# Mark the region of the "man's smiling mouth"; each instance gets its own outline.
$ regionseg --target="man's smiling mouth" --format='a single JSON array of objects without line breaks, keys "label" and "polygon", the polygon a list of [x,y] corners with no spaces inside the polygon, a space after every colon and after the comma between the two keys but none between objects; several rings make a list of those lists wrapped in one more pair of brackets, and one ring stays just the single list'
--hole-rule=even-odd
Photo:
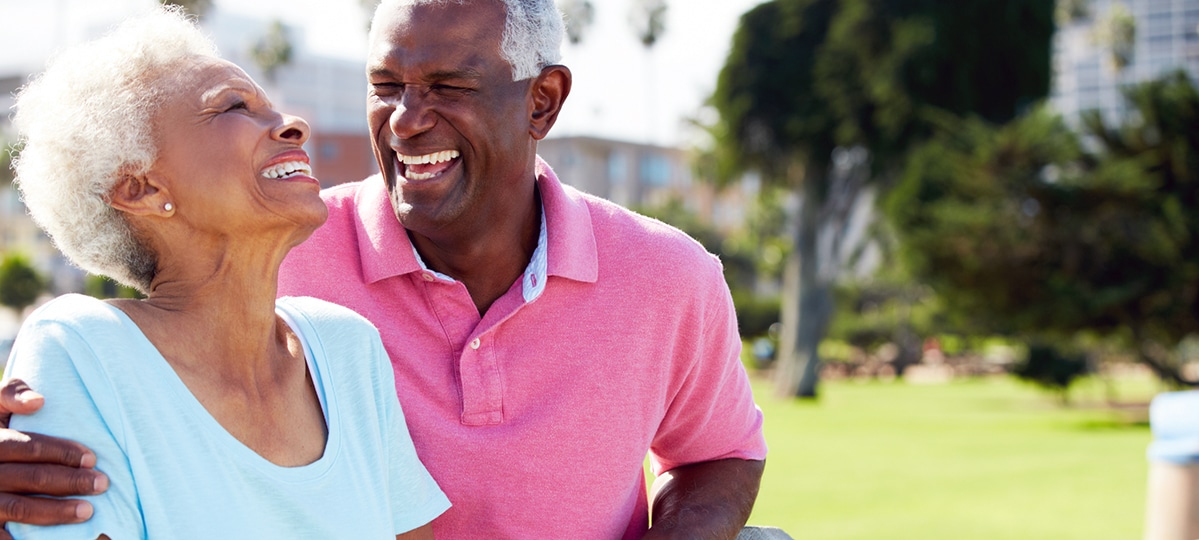
[{"label": "man's smiling mouth", "polygon": [[420,181],[432,179],[448,169],[460,154],[457,150],[445,150],[428,154],[411,156],[397,153],[396,157],[400,174],[406,179],[412,181]]}]

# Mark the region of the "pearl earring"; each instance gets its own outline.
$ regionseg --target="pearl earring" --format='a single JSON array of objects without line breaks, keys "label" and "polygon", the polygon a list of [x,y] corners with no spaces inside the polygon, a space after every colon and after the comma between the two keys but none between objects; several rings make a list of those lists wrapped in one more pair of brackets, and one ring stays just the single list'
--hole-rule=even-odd
[{"label": "pearl earring", "polygon": [[171,202],[167,202],[164,206],[164,211],[169,212],[171,212],[174,208],[174,207]]}]

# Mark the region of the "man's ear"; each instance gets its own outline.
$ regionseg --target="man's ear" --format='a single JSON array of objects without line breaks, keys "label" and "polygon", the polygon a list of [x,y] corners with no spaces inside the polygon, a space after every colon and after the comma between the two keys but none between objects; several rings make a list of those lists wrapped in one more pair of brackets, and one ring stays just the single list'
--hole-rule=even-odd
[{"label": "man's ear", "polygon": [[170,204],[169,193],[161,183],[150,174],[135,174],[123,172],[109,194],[109,205],[118,210],[132,215],[168,217],[174,213],[174,206]]},{"label": "man's ear", "polygon": [[540,74],[533,80],[530,92],[531,111],[529,133],[536,140],[541,140],[547,135],[554,124],[571,89],[572,77],[570,70],[563,65],[551,65],[544,68]]}]

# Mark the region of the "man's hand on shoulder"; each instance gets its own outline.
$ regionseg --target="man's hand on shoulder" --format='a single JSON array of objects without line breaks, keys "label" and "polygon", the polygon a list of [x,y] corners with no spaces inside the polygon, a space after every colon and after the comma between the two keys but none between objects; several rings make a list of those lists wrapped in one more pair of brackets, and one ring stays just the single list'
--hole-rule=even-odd
[{"label": "man's hand on shoulder", "polygon": [[[14,414],[29,415],[41,408],[45,399],[19,380],[12,379],[0,386],[0,526],[9,521],[43,525],[50,525],[79,522],[90,518],[93,510],[90,504],[84,501],[51,499],[30,496],[35,494],[64,497],[97,494],[107,489],[108,483],[106,476],[93,469],[97,457],[84,446],[71,441],[32,433],[28,434],[8,429],[10,417]],[[0,540],[10,540],[10,536],[0,528]]]}]

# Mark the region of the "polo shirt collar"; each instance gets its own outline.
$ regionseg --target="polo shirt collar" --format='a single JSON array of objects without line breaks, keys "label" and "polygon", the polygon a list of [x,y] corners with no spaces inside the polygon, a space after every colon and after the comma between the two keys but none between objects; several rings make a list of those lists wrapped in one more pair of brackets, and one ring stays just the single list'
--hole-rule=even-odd
[{"label": "polo shirt collar", "polygon": [[[589,208],[579,192],[565,188],[548,165],[538,156],[536,170],[538,187],[542,202],[541,223],[537,247],[522,277],[522,290],[526,303],[539,297],[551,275],[584,282],[596,282],[598,275],[598,257]],[[394,276],[427,270],[405,230],[396,218],[381,175],[375,175],[363,181],[356,203],[358,216],[357,236],[364,277],[369,284]],[[453,280],[447,276],[438,274],[439,279]]]},{"label": "polo shirt collar", "polygon": [[591,217],[591,209],[580,192],[562,184],[548,164],[538,156],[536,167],[537,181],[547,222],[548,274],[582,282],[593,283],[598,280],[598,266],[597,245]]},{"label": "polo shirt collar", "polygon": [[391,277],[421,271],[421,266],[415,257],[411,240],[397,218],[386,190],[385,181],[380,174],[376,174],[362,181],[355,200],[357,238],[364,280],[369,284]]}]

